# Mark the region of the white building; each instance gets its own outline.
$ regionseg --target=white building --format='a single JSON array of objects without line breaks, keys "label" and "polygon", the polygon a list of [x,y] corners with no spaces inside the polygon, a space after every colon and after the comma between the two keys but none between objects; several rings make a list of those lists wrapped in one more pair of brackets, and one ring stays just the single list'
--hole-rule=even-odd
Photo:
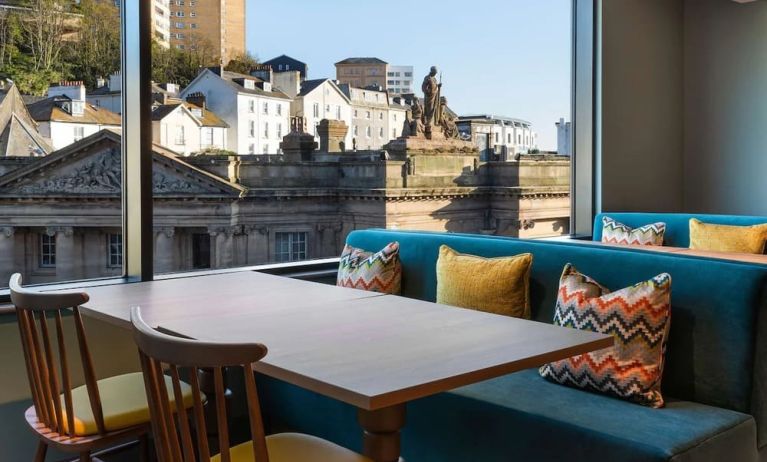
[{"label": "white building", "polygon": [[408,94],[415,93],[414,72],[414,67],[412,66],[390,65],[387,74],[387,87],[390,93],[396,95]]},{"label": "white building", "polygon": [[345,93],[351,102],[352,115],[351,122],[351,130],[352,146],[359,150],[370,150],[381,149],[386,144],[402,135],[407,109],[405,105],[392,104],[388,92],[380,88],[356,88],[344,83],[338,86]]},{"label": "white building", "polygon": [[352,150],[352,108],[350,99],[333,80],[328,79],[306,80],[301,84],[301,90],[291,105],[291,116],[304,117],[306,121],[306,131],[312,133],[319,144],[318,127],[321,120],[325,119],[343,121],[349,128],[346,138],[345,143],[348,150]]},{"label": "white building", "polygon": [[210,149],[227,150],[227,138],[228,124],[207,108],[204,99],[196,99],[197,104],[190,102],[160,105],[155,107],[152,114],[153,132],[153,142],[184,156]]},{"label": "white building", "polygon": [[106,128],[121,129],[121,116],[106,109],[97,107],[86,102],[86,89],[81,81],[76,82],[63,82],[48,89],[48,98],[32,104],[28,106],[29,113],[38,124],[40,134],[49,140],[54,150],[58,150]]},{"label": "white building", "polygon": [[492,160],[489,153],[493,153],[498,160],[513,160],[517,154],[526,154],[538,149],[538,134],[533,130],[530,122],[520,119],[490,115],[460,116],[457,123],[460,133],[464,138],[473,140],[487,160]]},{"label": "white building", "polygon": [[153,3],[152,20],[153,24],[154,38],[158,43],[168,49],[170,45],[170,15],[171,15],[169,6],[170,2],[169,0],[154,0]]},{"label": "white building", "polygon": [[555,124],[557,128],[557,154],[565,156],[572,156],[572,135],[571,131],[572,127],[571,122],[565,122],[565,118],[560,118],[560,121]]},{"label": "white building", "polygon": [[228,149],[241,154],[272,154],[279,153],[281,139],[289,132],[289,121],[291,110],[291,99],[283,92],[273,89],[271,83],[251,76],[224,71],[219,68],[209,68],[201,71],[199,75],[181,92],[180,97],[185,98],[193,93],[200,93],[205,96],[208,108],[229,125],[227,140]]},{"label": "white building", "polygon": [[[115,73],[110,76],[108,80],[104,79],[97,79],[97,89],[87,92],[86,98],[88,103],[96,107],[103,108],[118,114],[122,114],[122,96],[121,87],[122,81],[120,73]],[[178,85],[173,83],[157,84],[152,82],[152,98],[154,103],[159,104],[181,103],[178,94],[180,89]]]}]

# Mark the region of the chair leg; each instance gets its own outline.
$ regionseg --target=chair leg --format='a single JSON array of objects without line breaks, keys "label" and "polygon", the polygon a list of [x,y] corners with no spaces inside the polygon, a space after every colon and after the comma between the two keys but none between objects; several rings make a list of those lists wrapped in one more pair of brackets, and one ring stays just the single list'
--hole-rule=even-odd
[{"label": "chair leg", "polygon": [[150,448],[148,436],[147,434],[139,436],[139,440],[140,462],[150,462]]},{"label": "chair leg", "polygon": [[39,441],[38,444],[35,455],[34,461],[37,462],[44,462],[47,452],[48,447],[47,444],[42,441]]}]

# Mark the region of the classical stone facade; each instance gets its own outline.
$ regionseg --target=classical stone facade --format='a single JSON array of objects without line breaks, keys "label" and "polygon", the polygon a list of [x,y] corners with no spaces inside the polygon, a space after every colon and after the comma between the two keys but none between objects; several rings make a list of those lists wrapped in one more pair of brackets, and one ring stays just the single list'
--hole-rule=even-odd
[{"label": "classical stone facade", "polygon": [[[480,162],[477,153],[412,152],[401,158],[389,158],[381,151],[334,153],[312,152],[308,143],[306,156],[201,156],[182,158],[157,145],[153,149],[154,180],[155,271],[160,272],[188,271],[198,268],[221,268],[337,256],[349,231],[373,227],[491,234],[518,237],[552,236],[569,232],[569,159],[558,157],[524,156],[517,162]],[[17,270],[33,283],[113,276],[121,273],[121,174],[119,133],[103,131],[43,158],[2,158],[0,166],[0,286]]]}]

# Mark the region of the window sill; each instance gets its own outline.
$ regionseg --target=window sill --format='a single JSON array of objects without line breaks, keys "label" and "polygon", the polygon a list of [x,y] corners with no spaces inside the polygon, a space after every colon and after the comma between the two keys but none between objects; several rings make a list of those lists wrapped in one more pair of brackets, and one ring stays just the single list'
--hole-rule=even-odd
[{"label": "window sill", "polygon": [[[155,280],[165,280],[252,271],[260,272],[298,279],[311,280],[332,276],[336,273],[340,258],[329,258],[327,259],[311,260],[299,262],[259,265],[255,266],[209,270],[201,270],[177,273],[155,274]],[[91,287],[96,287],[139,282],[133,279],[124,277],[107,278],[57,283],[34,285],[26,286],[42,291],[87,289]],[[10,303],[10,292],[8,288],[0,289],[0,304]],[[5,314],[4,308],[0,306],[0,314]],[[11,306],[10,311],[14,311]]]}]

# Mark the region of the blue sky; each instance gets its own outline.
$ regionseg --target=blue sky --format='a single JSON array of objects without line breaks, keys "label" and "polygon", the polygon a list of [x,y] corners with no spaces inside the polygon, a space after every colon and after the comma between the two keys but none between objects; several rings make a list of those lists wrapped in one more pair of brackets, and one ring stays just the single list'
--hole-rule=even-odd
[{"label": "blue sky", "polygon": [[309,78],[335,77],[334,63],[351,56],[376,56],[394,65],[415,65],[417,88],[431,65],[438,65],[443,73],[444,93],[453,109],[461,115],[487,113],[515,117],[531,121],[539,135],[539,146],[545,150],[556,150],[556,130],[554,124],[561,117],[570,118],[570,61],[571,45],[570,30],[571,0],[489,0],[467,1],[447,0],[427,2],[419,0],[247,0],[247,47],[263,61],[285,53],[309,64]]}]

